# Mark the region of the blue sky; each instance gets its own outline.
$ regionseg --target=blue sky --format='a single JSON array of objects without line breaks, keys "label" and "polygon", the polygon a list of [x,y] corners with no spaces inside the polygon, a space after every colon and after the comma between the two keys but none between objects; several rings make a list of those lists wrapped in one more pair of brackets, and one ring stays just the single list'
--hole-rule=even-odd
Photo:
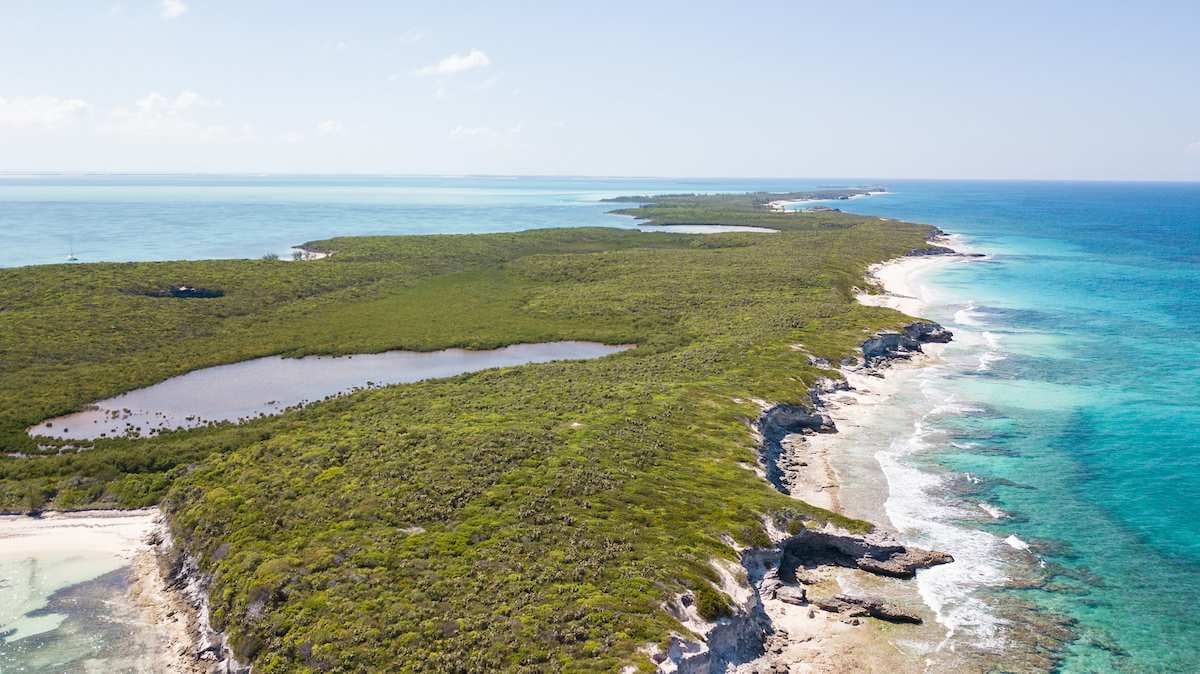
[{"label": "blue sky", "polygon": [[338,2],[187,0],[0,0],[0,170],[102,170],[760,176],[830,176],[1091,179],[1200,179],[1200,3],[853,3],[700,3],[638,2],[570,3]]}]

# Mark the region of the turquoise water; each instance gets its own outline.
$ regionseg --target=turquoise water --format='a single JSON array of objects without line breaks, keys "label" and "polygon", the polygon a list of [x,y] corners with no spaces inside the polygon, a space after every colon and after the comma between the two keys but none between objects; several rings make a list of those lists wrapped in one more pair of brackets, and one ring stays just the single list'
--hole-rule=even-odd
[{"label": "turquoise water", "polygon": [[943,477],[926,496],[943,503],[980,503],[1007,514],[998,518],[962,517],[962,524],[1030,545],[1037,587],[1002,591],[1000,599],[1028,600],[1073,619],[1076,638],[1067,648],[1060,671],[1200,672],[1200,665],[1200,393],[1200,184],[944,183],[889,183],[896,193],[854,202],[854,211],[932,223],[966,236],[972,246],[992,255],[983,262],[951,265],[926,277],[929,316],[952,326],[964,338],[946,352],[945,364],[925,376],[926,392],[951,405],[925,418],[923,427],[907,441],[923,444],[923,451],[907,453],[907,461]]},{"label": "turquoise water", "polygon": [[[66,262],[73,253],[82,262],[260,257],[268,253],[288,257],[290,247],[307,241],[344,235],[467,233],[516,231],[533,228],[593,226],[633,227],[633,219],[607,213],[621,204],[601,203],[600,198],[630,194],[705,191],[787,190],[798,185],[797,181],[470,177],[39,175],[32,176],[0,175],[0,267]],[[801,181],[799,187],[814,187],[813,181]]]},{"label": "turquoise water", "polygon": [[0,266],[62,262],[72,249],[82,261],[261,256],[312,239],[351,234],[509,231],[544,226],[632,226],[597,199],[627,193],[804,189],[820,185],[885,184],[893,193],[838,204],[846,210],[931,223],[961,235],[990,258],[946,267],[928,277],[927,315],[952,327],[959,336],[940,365],[922,373],[911,426],[880,456],[893,490],[888,512],[950,546],[964,571],[930,573],[921,589],[953,628],[983,643],[991,633],[1008,635],[989,645],[1002,659],[1018,650],[1013,641],[1046,631],[1016,608],[1030,603],[1064,619],[1074,637],[1055,652],[1060,671],[1191,672],[1200,668],[1200,437],[1200,185],[839,180],[735,180],[481,178],[0,176]]}]

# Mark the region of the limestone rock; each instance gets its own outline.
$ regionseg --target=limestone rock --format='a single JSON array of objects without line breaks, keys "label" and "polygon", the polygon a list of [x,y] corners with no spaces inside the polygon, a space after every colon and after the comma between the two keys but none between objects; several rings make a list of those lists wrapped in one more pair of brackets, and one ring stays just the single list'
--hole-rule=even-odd
[{"label": "limestone rock", "polygon": [[921,343],[945,343],[952,340],[952,333],[939,324],[931,321],[917,321],[908,325],[900,332],[883,332],[863,342],[861,348],[865,360],[868,365],[878,365],[889,360],[910,358],[912,354],[921,352]]},{"label": "limestone rock", "polygon": [[921,248],[916,248],[909,251],[905,256],[919,256],[942,255],[952,255],[957,253],[952,249],[947,247],[934,245],[929,245]]},{"label": "limestone rock", "polygon": [[799,606],[803,606],[808,604],[806,590],[802,587],[791,585],[780,586],[776,591],[776,598],[786,603]]},{"label": "limestone rock", "polygon": [[796,405],[779,404],[767,411],[760,423],[764,428],[784,435],[803,432],[806,430],[821,433],[829,433],[836,432],[836,428],[831,418],[823,412],[816,410],[809,410]]},{"label": "limestone rock", "polygon": [[955,561],[952,556],[944,552],[905,547],[902,552],[892,553],[881,559],[867,555],[857,560],[857,566],[861,569],[875,574],[901,578],[910,578],[914,576],[917,570]]},{"label": "limestone rock", "polygon": [[813,569],[820,566],[836,566],[861,569],[868,572],[898,578],[912,578],[919,569],[955,561],[952,556],[943,552],[925,550],[902,545],[881,537],[865,537],[810,530],[804,530],[793,536],[782,544],[783,554],[779,569],[779,576],[785,582],[794,582],[801,579],[806,569]]},{"label": "limestone rock", "polygon": [[865,617],[871,617],[889,622],[898,623],[920,624],[922,620],[919,616],[907,612],[895,606],[873,597],[852,597],[847,595],[839,594],[832,598],[814,602],[818,607],[828,612],[837,613],[848,618]]}]

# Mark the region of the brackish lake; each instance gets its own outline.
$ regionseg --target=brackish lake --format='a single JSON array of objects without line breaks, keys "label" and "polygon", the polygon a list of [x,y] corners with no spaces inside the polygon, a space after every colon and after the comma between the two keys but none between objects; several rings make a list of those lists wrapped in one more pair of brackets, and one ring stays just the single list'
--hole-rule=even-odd
[{"label": "brackish lake", "polygon": [[593,342],[563,341],[514,345],[490,350],[449,349],[430,352],[395,351],[345,356],[313,356],[302,358],[267,357],[197,370],[99,402],[83,411],[50,419],[28,429],[31,435],[80,440],[129,435],[146,435],[167,430],[198,427],[213,422],[236,421],[280,413],[287,409],[365,387],[391,385],[447,377],[488,369],[554,361],[592,359],[631,349],[634,345],[607,345]]},{"label": "brackish lake", "polygon": [[747,233],[778,233],[779,230],[762,227],[737,225],[639,225],[638,230],[646,232],[653,232],[683,234],[701,234],[734,233],[740,232]]}]

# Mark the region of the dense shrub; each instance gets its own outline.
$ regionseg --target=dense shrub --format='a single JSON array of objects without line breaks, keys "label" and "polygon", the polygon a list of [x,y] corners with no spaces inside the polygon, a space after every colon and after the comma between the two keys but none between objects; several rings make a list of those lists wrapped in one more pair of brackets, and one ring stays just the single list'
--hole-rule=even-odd
[{"label": "dense shrub", "polygon": [[[852,295],[868,265],[920,246],[931,228],[840,213],[778,214],[755,208],[756,197],[702,198],[650,205],[642,213],[659,222],[755,224],[782,230],[779,234],[676,235],[609,229],[566,229],[495,235],[345,238],[305,245],[335,255],[312,262],[226,261],[51,266],[0,270],[0,442],[8,452],[41,453],[33,458],[0,458],[0,508],[140,507],[161,500],[179,540],[214,574],[212,616],[259,672],[332,671],[615,671],[641,657],[636,649],[679,628],[660,607],[666,597],[691,587],[706,617],[728,611],[728,600],[705,580],[711,558],[732,556],[727,535],[746,546],[765,543],[764,515],[792,527],[827,519],[862,526],[777,494],[751,470],[756,458],[745,422],[760,412],[752,398],[804,403],[810,383],[830,373],[810,364],[807,353],[837,362],[871,331],[901,323],[896,312],[857,305]],[[220,426],[138,440],[111,438],[81,449],[52,442],[36,448],[23,428],[105,397],[196,368],[267,355],[495,346],[560,338],[639,344],[637,349],[594,361],[532,365],[362,392],[242,426]],[[202,301],[173,301],[130,294],[121,289],[167,287],[181,279],[225,292]]]}]

